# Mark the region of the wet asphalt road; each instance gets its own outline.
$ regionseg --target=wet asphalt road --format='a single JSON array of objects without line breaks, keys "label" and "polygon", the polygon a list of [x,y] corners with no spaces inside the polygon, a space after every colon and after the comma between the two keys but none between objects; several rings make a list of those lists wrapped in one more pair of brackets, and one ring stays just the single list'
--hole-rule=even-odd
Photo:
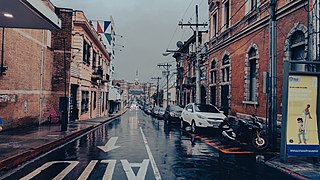
[{"label": "wet asphalt road", "polygon": [[159,120],[145,114],[140,110],[130,110],[119,118],[116,119],[70,143],[65,145],[58,149],[23,166],[12,171],[1,178],[7,179],[64,179],[140,179],[229,179],[291,179],[286,175],[282,174],[275,170],[267,167],[262,163],[256,163],[255,159],[255,155],[224,155],[211,146],[180,129],[179,126],[165,126],[163,120]]}]

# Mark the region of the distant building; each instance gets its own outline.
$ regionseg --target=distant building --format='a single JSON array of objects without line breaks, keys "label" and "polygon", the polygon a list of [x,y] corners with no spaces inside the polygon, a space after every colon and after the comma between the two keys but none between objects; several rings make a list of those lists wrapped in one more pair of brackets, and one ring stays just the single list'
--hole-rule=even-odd
[{"label": "distant building", "polygon": [[[67,37],[66,43],[68,47],[68,61],[70,61],[70,65],[68,69],[70,68],[70,79],[68,79],[68,91],[70,95],[70,121],[79,120],[85,120],[91,118],[100,117],[108,115],[107,105],[108,99],[107,100],[109,90],[108,85],[109,76],[110,58],[101,38],[87,19],[82,11],[62,8],[59,8],[57,11],[61,17],[64,25],[61,31],[57,32],[54,39],[58,44],[57,48],[60,48],[56,56],[57,61],[61,61],[63,53],[63,49],[62,38]],[[61,82],[60,78],[57,82]],[[58,69],[64,69],[58,67]]]},{"label": "distant building", "polygon": [[[178,105],[184,106],[191,102],[195,102],[196,98],[196,62],[195,45],[196,37],[194,33],[189,39],[185,41],[181,47],[175,52],[173,56],[176,60],[177,66],[177,70],[176,93],[176,101]],[[206,99],[207,85],[206,80],[207,58],[206,54],[207,38],[207,32],[203,31],[199,31],[199,45],[200,43],[199,49],[205,51],[199,55],[200,67],[200,71],[201,95],[200,99],[202,103],[206,103]]]}]

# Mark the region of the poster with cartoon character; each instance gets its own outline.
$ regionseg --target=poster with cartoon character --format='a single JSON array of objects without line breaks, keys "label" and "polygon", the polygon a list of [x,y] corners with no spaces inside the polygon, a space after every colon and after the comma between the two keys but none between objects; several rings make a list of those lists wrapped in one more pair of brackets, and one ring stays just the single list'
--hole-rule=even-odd
[{"label": "poster with cartoon character", "polygon": [[317,100],[318,76],[293,75],[289,76],[288,108],[287,133],[287,149],[288,155],[297,156],[319,156],[319,146],[317,118],[316,109],[317,111]]}]

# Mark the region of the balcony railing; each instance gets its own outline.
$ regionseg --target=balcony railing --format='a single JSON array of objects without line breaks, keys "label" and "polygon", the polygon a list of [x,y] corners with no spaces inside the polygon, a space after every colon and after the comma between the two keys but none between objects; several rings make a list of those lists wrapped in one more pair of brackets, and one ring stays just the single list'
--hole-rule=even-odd
[{"label": "balcony railing", "polygon": [[97,66],[99,67],[95,68],[93,73],[92,74],[91,79],[94,81],[98,80],[102,80],[103,76],[103,71],[102,66]]}]

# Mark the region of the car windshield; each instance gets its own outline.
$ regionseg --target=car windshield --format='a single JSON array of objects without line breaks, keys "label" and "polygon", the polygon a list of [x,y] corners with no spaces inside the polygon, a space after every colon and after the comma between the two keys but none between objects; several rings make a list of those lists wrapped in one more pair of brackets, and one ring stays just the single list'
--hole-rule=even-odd
[{"label": "car windshield", "polygon": [[178,106],[170,106],[170,109],[176,111],[182,111],[182,108]]},{"label": "car windshield", "polygon": [[195,107],[195,111],[198,112],[205,112],[216,113],[220,113],[218,110],[218,109],[211,105],[196,105]]}]

